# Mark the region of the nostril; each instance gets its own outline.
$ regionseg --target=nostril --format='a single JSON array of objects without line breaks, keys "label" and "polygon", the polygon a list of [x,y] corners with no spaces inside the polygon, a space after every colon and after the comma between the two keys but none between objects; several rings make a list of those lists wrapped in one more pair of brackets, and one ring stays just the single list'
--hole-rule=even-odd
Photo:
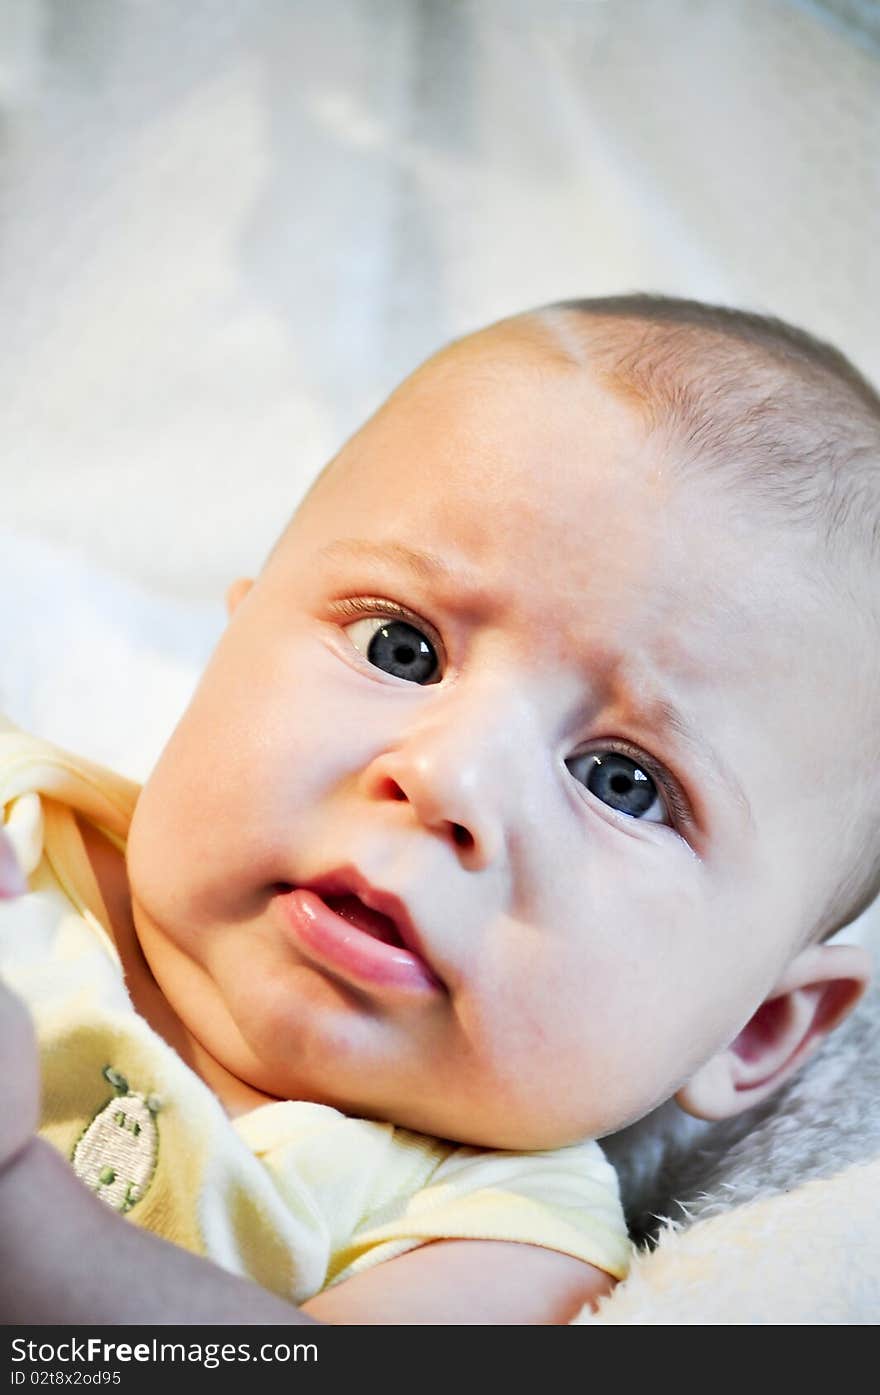
[{"label": "nostril", "polygon": [[[382,774],[373,788],[374,796],[380,800],[389,800],[397,802],[409,802],[409,797],[403,788],[391,775]],[[457,823],[438,818],[435,825],[438,829],[445,826],[448,821],[452,831],[453,842],[459,847],[468,850],[474,849],[475,840],[466,827]],[[413,802],[418,805],[417,799]]]},{"label": "nostril", "polygon": [[392,778],[384,775],[373,787],[375,797],[380,800],[392,800],[398,802],[406,801],[407,797],[400,785]]}]

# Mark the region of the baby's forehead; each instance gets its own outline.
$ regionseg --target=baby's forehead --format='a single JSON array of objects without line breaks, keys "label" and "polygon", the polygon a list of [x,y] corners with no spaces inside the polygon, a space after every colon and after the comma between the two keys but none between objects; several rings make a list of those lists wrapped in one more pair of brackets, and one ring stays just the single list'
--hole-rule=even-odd
[{"label": "baby's forehead", "polygon": [[[651,430],[641,403],[610,371],[601,350],[606,329],[593,337],[566,312],[517,315],[456,341],[426,361],[392,395],[341,454],[347,491],[366,499],[374,487],[403,486],[437,531],[445,520],[450,541],[464,527],[477,534],[492,523],[493,511],[502,508],[507,525],[517,517],[512,502],[527,513],[532,537],[543,532],[551,549],[562,527],[579,528],[586,510],[601,510],[604,499],[625,489],[628,530],[621,538],[621,549],[630,548],[636,531],[642,549],[664,543],[681,553],[691,583],[699,576],[704,602],[719,586],[721,552],[740,558],[729,570],[728,589],[756,594],[761,576],[781,598],[810,594],[830,611],[834,595],[822,572],[820,530],[792,529],[785,515],[734,474],[728,475],[724,460],[708,452],[705,461],[689,459],[675,432]],[[616,363],[638,347],[645,326],[617,321],[612,327]],[[549,596],[568,585],[563,572],[547,566],[539,581]],[[519,559],[511,547],[508,564],[515,569]]]},{"label": "baby's forehead", "polygon": [[[532,317],[524,316],[480,330],[447,346],[423,363],[394,391],[366,427],[368,435],[374,424],[398,426],[402,432],[454,432],[465,445],[470,436],[477,446],[490,442],[494,431],[507,451],[511,432],[524,444],[530,440],[552,452],[566,428],[576,431],[587,454],[591,441],[612,431],[630,437],[634,446],[645,439],[644,421],[630,398],[577,343]],[[537,468],[530,483],[536,493],[553,486],[553,468]],[[534,464],[552,467],[551,458]],[[487,471],[486,482],[490,487],[495,478]],[[569,451],[579,441],[568,439]],[[400,463],[406,465],[405,452]]]},{"label": "baby's forehead", "polygon": [[523,378],[528,377],[533,392],[538,395],[543,389],[549,400],[557,394],[562,382],[576,392],[596,391],[604,396],[615,397],[613,384],[604,380],[596,360],[581,337],[565,332],[564,323],[546,322],[536,315],[521,315],[477,330],[445,346],[419,366],[401,385],[399,391],[436,391],[495,386],[515,394],[521,391]]},{"label": "baby's forehead", "polygon": [[[421,365],[347,444],[339,459],[339,493],[353,511],[373,500],[376,490],[399,489],[401,525],[423,518],[436,536],[445,529],[449,543],[464,529],[475,538],[497,526],[527,522],[531,537],[544,533],[550,550],[562,532],[580,529],[609,503],[624,523],[619,550],[632,549],[636,533],[641,551],[664,541],[685,553],[692,576],[702,558],[708,585],[719,575],[718,559],[705,537],[717,529],[725,549],[736,550],[737,538],[762,534],[765,554],[777,520],[762,518],[758,502],[742,491],[720,492],[715,472],[682,471],[677,443],[657,433],[652,437],[639,410],[590,359],[580,340],[532,316],[524,316],[483,329],[445,348]],[[548,566],[539,579],[548,595],[567,584],[563,572]],[[776,548],[778,569],[795,565]],[[506,556],[514,571],[520,559],[513,547]],[[805,586],[808,567],[801,562],[797,567]],[[384,508],[393,506],[386,491]]]},{"label": "baby's forehead", "polygon": [[[688,588],[698,584],[703,612],[715,598],[731,612],[742,578],[753,592],[762,558],[754,559],[756,521],[729,519],[722,503],[697,480],[682,482],[666,444],[650,443],[639,415],[580,360],[568,352],[540,324],[521,319],[480,332],[441,351],[414,373],[347,447],[339,494],[329,502],[323,519],[332,530],[341,518],[369,522],[387,538],[412,544],[423,538],[448,556],[453,572],[458,558],[486,560],[493,580],[509,576],[522,582],[524,561],[533,568],[527,580],[545,597],[576,596],[580,581],[590,583],[584,597],[595,591],[590,555],[603,547],[601,595],[607,604],[636,577],[670,580],[684,609]],[[773,553],[779,572],[793,567],[762,533],[762,556]],[[669,612],[661,617],[671,635],[674,625]]]}]

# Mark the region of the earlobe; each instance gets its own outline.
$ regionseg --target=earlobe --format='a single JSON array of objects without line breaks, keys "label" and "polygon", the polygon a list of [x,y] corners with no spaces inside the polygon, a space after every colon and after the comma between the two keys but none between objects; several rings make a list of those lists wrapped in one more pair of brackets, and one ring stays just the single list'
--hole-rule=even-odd
[{"label": "earlobe", "polygon": [[246,578],[238,578],[228,588],[226,594],[226,603],[227,615],[230,620],[239,603],[254,585],[253,580]]},{"label": "earlobe", "polygon": [[703,1066],[674,1096],[682,1110],[710,1121],[730,1117],[752,1107],[771,1094],[802,1065],[828,1033],[843,1021],[856,1005],[870,982],[871,955],[859,945],[821,945],[809,947],[794,959],[732,1043]]}]

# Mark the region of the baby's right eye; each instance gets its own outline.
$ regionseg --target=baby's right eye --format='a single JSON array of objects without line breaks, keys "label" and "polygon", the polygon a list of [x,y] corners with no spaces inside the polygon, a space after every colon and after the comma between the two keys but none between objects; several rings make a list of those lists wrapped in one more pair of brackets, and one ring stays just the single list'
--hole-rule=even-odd
[{"label": "baby's right eye", "polygon": [[642,762],[622,750],[611,747],[589,752],[573,759],[571,765],[584,767],[583,783],[595,797],[619,813],[648,822],[661,822],[668,817],[667,807],[656,780],[646,771]]},{"label": "baby's right eye", "polygon": [[439,661],[435,647],[422,630],[408,620],[373,615],[343,627],[344,631],[357,651],[371,664],[392,676],[423,684],[440,682]]}]

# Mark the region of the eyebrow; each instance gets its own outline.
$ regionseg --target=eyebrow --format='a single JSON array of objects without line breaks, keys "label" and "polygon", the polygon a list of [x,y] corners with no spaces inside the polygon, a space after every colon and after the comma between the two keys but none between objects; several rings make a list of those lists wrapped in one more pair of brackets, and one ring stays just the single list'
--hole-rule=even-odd
[{"label": "eyebrow", "polygon": [[[455,586],[460,594],[469,588],[462,578],[467,567],[452,564],[437,554],[415,549],[393,540],[378,544],[355,538],[334,539],[319,549],[317,557],[332,560],[349,558],[378,562],[398,562],[425,581],[442,582]],[[637,714],[646,728],[658,728],[673,735],[678,744],[716,774],[740,807],[749,824],[754,825],[752,810],[743,787],[717,751],[668,699],[658,696],[650,700],[646,712]],[[476,596],[481,588],[473,584],[470,589]]]},{"label": "eyebrow", "polygon": [[380,562],[395,561],[407,567],[423,580],[461,584],[461,570],[436,554],[417,550],[395,541],[379,544],[352,538],[335,539],[318,550],[317,557],[331,559],[348,558]]}]

